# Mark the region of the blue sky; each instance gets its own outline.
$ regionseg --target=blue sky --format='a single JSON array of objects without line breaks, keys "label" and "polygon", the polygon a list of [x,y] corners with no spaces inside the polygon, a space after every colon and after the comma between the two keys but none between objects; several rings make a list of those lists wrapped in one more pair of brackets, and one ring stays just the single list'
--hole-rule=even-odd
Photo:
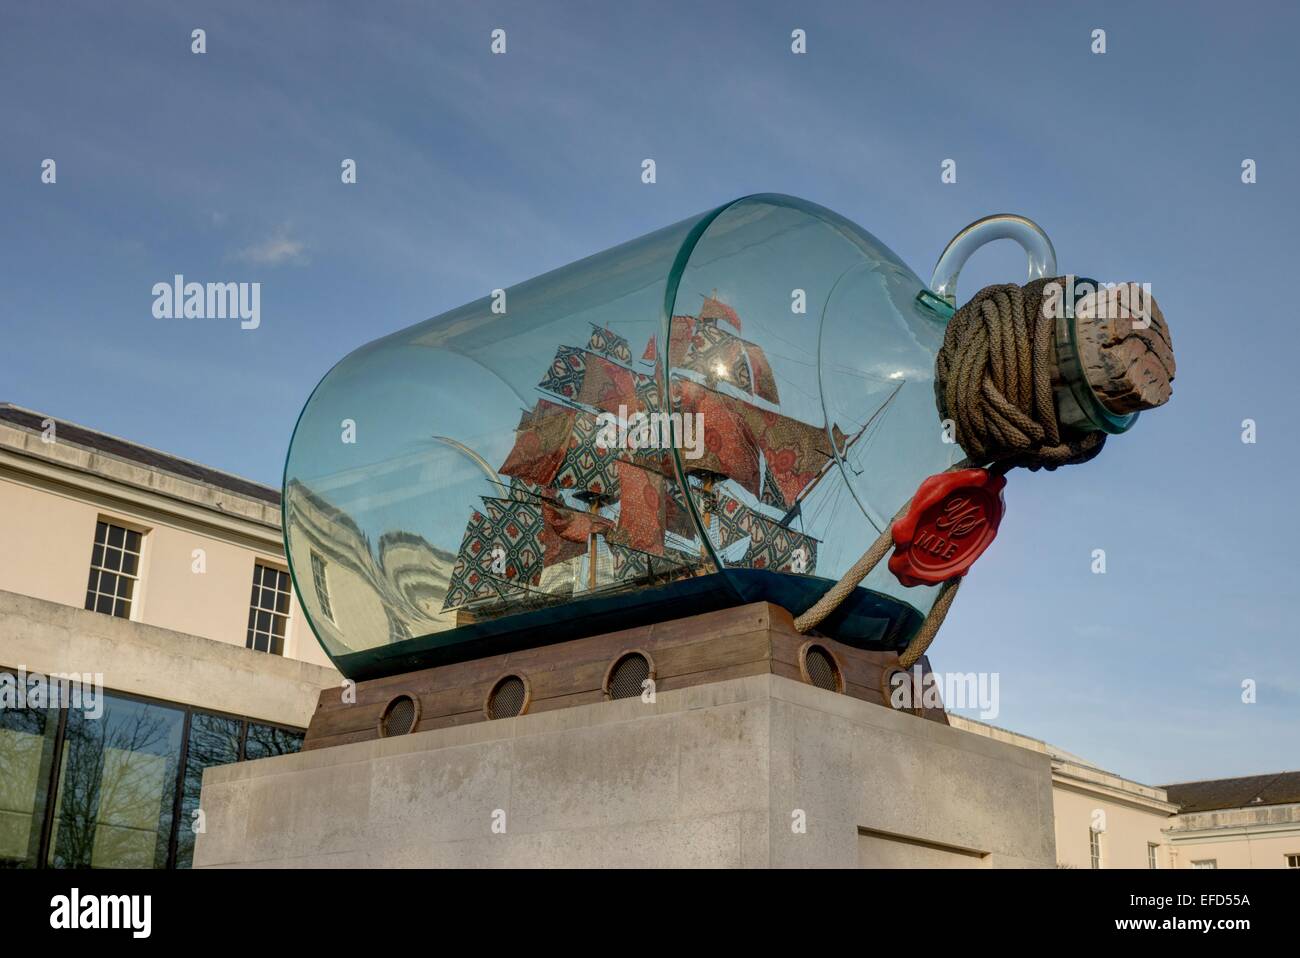
[{"label": "blue sky", "polygon": [[[1289,4],[1093,3],[1074,11],[1047,4],[489,3],[265,4],[154,3],[3,6],[0,28],[0,398],[278,485],[288,435],[311,388],[340,356],[374,338],[748,192],[788,192],[836,209],[880,237],[924,278],[950,235],[988,212],[1023,212],[1051,233],[1063,271],[1150,282],[1172,327],[1179,365],[1174,399],[1085,466],[1047,474],[1012,473],[1001,537],[972,573],[931,656],[938,669],[1001,673],[1001,725],[1048,740],[1123,774],[1152,783],[1300,768],[1300,654],[1297,650],[1295,365],[1300,337],[1291,305],[1300,201],[1294,40],[1300,17]],[[262,282],[262,327],[153,319],[151,287],[175,275]],[[1024,281],[1020,253],[1006,243],[980,252],[963,275],[964,295],[989,282]],[[489,54],[489,31],[507,29],[508,54]],[[358,160],[358,184],[340,185],[342,158]],[[807,30],[808,54],[790,54],[790,31]],[[206,29],[208,53],[190,54],[190,30]],[[940,184],[939,163],[957,159],[958,183]],[[39,182],[43,158],[57,159],[57,184]],[[642,158],[657,160],[657,184],[640,183]],[[1258,183],[1240,183],[1242,159],[1258,161]],[[1107,575],[1089,572],[1093,549],[1107,550]],[[1090,53],[1092,29],[1107,30],[1107,54]],[[1242,419],[1258,421],[1258,443],[1240,442]],[[1244,679],[1258,682],[1258,702],[1240,702]]]}]

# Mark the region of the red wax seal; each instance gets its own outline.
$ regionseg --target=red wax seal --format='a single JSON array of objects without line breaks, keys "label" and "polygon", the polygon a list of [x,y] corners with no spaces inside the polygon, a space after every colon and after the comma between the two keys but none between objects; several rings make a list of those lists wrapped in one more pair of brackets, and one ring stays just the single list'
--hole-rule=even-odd
[{"label": "red wax seal", "polygon": [[892,529],[895,549],[889,560],[889,569],[904,586],[933,585],[964,574],[994,539],[1004,511],[1004,504],[1001,493],[1006,481],[1004,476],[992,474],[984,469],[972,468],[930,476],[920,485],[906,514],[894,522]]}]

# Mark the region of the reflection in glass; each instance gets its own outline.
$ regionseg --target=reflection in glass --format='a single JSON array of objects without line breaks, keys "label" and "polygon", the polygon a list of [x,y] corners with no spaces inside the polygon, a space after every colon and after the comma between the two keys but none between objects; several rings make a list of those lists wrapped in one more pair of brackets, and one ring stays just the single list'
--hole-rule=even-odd
[{"label": "reflection in glass", "polygon": [[249,722],[244,754],[245,760],[253,760],[277,755],[295,753],[301,750],[304,733]]},{"label": "reflection in glass", "polygon": [[50,775],[59,718],[57,711],[47,708],[0,708],[0,867],[34,867],[38,861],[40,836],[46,807]]},{"label": "reflection in glass", "polygon": [[[562,640],[603,614],[615,620],[637,607],[662,619],[681,615],[686,601],[717,607],[764,599],[801,612],[847,570],[924,477],[947,468],[960,452],[943,438],[934,413],[933,364],[948,315],[916,275],[872,235],[828,210],[787,196],[751,196],[508,289],[505,313],[487,297],[361,347],[328,373],[307,401],[285,462],[285,541],[300,600],[316,635],[345,675],[364,678],[409,669],[507,635],[514,643]],[[834,638],[869,649],[903,646],[935,598],[933,588],[904,589],[880,568],[823,626]],[[343,422],[355,423],[357,442],[340,441]]]},{"label": "reflection in glass", "polygon": [[93,720],[77,709],[68,711],[48,859],[52,867],[104,868],[162,868],[167,864],[184,715],[182,710],[105,695],[103,715]]},{"label": "reflection in glass", "polygon": [[199,807],[203,770],[209,767],[234,763],[239,760],[240,741],[243,721],[195,712],[191,714],[182,792],[181,810],[177,830],[175,868],[191,868],[196,837],[194,829],[195,812]]}]

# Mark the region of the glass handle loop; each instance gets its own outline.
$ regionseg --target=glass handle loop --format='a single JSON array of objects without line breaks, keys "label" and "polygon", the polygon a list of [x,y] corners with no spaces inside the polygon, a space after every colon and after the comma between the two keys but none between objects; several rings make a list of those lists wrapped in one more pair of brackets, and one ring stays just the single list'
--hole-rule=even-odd
[{"label": "glass handle loop", "polygon": [[1028,259],[1028,281],[1056,275],[1056,255],[1052,242],[1043,229],[1030,219],[1016,214],[995,214],[975,221],[956,234],[947,245],[936,264],[930,283],[932,291],[951,306],[956,307],[956,285],[961,270],[974,252],[986,244],[1001,239],[1012,239],[1024,249]]}]

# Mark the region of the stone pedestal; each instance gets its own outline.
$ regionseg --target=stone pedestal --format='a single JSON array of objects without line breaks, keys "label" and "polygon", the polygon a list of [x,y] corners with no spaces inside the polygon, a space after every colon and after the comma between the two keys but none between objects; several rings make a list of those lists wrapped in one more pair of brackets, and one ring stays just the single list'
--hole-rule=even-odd
[{"label": "stone pedestal", "polygon": [[1046,756],[775,674],[768,673],[658,692],[652,704],[633,697],[336,746],[206,770],[201,794],[207,832],[198,836],[195,867],[615,866],[1051,867],[1055,861],[1050,763]]}]

